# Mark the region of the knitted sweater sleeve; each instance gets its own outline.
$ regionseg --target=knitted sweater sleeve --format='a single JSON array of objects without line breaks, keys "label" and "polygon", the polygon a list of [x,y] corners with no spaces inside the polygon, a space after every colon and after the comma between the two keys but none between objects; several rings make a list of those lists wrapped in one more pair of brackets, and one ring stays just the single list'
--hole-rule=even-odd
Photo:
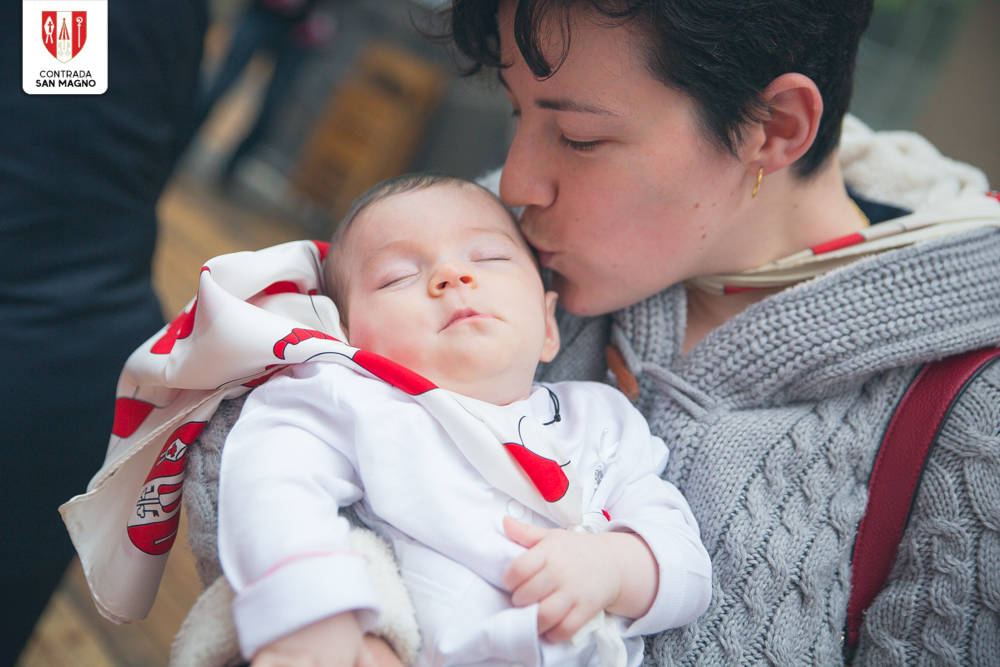
[{"label": "knitted sweater sleeve", "polygon": [[867,612],[854,665],[1000,665],[1000,363],[995,363],[972,381],[946,419],[924,469],[911,514],[887,583]]}]

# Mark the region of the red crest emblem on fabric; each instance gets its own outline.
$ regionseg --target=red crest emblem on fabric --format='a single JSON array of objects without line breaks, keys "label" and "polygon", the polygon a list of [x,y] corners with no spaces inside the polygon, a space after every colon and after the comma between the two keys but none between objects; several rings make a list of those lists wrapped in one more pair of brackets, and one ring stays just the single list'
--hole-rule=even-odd
[{"label": "red crest emblem on fabric", "polygon": [[561,499],[567,491],[569,486],[569,481],[562,467],[555,461],[539,455],[518,443],[504,443],[504,446],[522,469],[547,502],[555,502]]},{"label": "red crest emblem on fabric", "polygon": [[151,555],[160,555],[169,551],[176,537],[179,524],[183,480],[186,464],[187,447],[193,444],[205,426],[207,422],[188,422],[176,429],[167,439],[143,484],[134,515],[128,521],[127,532],[130,540],[140,550]]},{"label": "red crest emblem on fabric", "polygon": [[284,360],[285,358],[286,348],[290,345],[296,345],[308,339],[316,338],[335,341],[339,340],[334,337],[321,331],[301,328],[295,328],[288,334],[276,342],[273,347],[272,351],[275,357]]},{"label": "red crest emblem on fabric", "polygon": [[267,365],[264,370],[274,369],[262,376],[243,383],[243,386],[254,388],[263,384],[273,376],[284,368],[283,366],[275,367],[279,365]]},{"label": "red crest emblem on fabric", "polygon": [[314,240],[312,242],[315,246],[319,254],[320,261],[324,261],[327,254],[329,250],[329,242]]},{"label": "red crest emblem on fabric", "polygon": [[134,434],[156,406],[146,401],[125,397],[120,397],[116,399],[114,416],[112,428],[112,434],[119,437],[127,438]]},{"label": "red crest emblem on fabric", "polygon": [[63,63],[67,63],[77,55],[86,43],[87,35],[87,11],[43,11],[41,15],[41,35],[43,44],[52,56]]},{"label": "red crest emblem on fabric", "polygon": [[177,340],[187,338],[191,333],[194,327],[196,312],[198,303],[196,299],[190,309],[177,316],[171,323],[164,334],[152,346],[150,352],[153,354],[169,354],[172,350]]},{"label": "red crest emblem on fabric", "polygon": [[286,293],[301,293],[299,287],[293,281],[278,281],[264,288],[261,293],[267,295],[274,295]]}]

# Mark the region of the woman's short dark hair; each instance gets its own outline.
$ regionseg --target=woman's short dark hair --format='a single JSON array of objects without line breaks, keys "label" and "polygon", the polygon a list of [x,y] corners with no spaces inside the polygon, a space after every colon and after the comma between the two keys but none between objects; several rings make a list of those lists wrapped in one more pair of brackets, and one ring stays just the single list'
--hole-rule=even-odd
[{"label": "woman's short dark hair", "polygon": [[[873,0],[517,0],[514,31],[517,44],[530,70],[539,78],[551,76],[561,65],[567,54],[570,37],[569,9],[578,6],[591,10],[613,25],[626,25],[646,35],[648,67],[655,78],[693,98],[706,134],[718,147],[735,154],[745,123],[765,119],[768,110],[759,97],[768,84],[783,73],[796,72],[806,75],[818,85],[825,106],[814,145],[793,166],[802,178],[814,174],[835,149],[852,91],[854,63],[860,36],[869,22]],[[500,0],[454,0],[450,13],[450,33],[460,51],[472,60],[471,74],[485,67],[510,66],[501,62],[496,15]],[[550,63],[541,52],[544,26],[562,25],[564,50],[559,60]]]}]

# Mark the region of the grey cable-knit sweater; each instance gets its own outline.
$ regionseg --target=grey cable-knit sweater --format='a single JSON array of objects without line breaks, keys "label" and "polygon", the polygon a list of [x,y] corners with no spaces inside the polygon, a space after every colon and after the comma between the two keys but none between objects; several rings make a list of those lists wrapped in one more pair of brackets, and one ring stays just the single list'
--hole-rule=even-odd
[{"label": "grey cable-knit sweater", "polygon": [[[857,528],[867,500],[867,482],[886,424],[906,387],[924,361],[1000,342],[1000,232],[990,229],[872,257],[762,301],[711,333],[685,357],[679,353],[685,322],[685,291],[678,286],[608,317],[583,322],[563,315],[564,349],[545,372],[546,379],[604,376],[601,349],[609,339],[617,344],[641,384],[640,408],[672,450],[666,476],[680,487],[694,509],[713,562],[713,599],[709,610],[691,626],[648,638],[646,665],[842,664],[841,642],[850,582],[850,561]],[[1000,665],[1000,363],[972,383],[943,426],[942,436],[929,457],[909,523],[887,585],[867,613],[855,665]]]}]

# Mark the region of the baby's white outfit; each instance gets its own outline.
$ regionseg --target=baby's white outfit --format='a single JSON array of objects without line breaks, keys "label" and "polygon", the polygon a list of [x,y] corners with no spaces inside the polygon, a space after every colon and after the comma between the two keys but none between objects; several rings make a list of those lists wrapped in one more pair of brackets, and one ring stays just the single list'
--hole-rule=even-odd
[{"label": "baby's white outfit", "polygon": [[[551,643],[539,638],[536,623],[537,605],[516,609],[500,582],[506,569],[525,549],[508,539],[501,528],[504,515],[545,528],[558,525],[487,483],[428,409],[389,383],[335,363],[311,363],[291,367],[252,392],[223,449],[219,509],[219,549],[224,572],[235,590],[234,613],[243,655],[249,656],[274,639],[333,614],[355,609],[366,626],[380,606],[364,560],[347,547],[348,522],[337,511],[354,503],[360,518],[392,543],[417,612],[423,643],[417,664],[525,665],[598,664],[593,633],[576,642]],[[516,422],[519,435],[550,429],[571,461],[549,463],[572,472],[582,491],[584,525],[595,530],[629,530],[643,538],[659,565],[658,594],[646,615],[633,621],[613,618],[625,640],[628,666],[642,662],[642,635],[689,623],[707,606],[712,569],[692,513],[678,489],[659,478],[669,454],[661,438],[651,435],[643,417],[617,390],[598,383],[570,382],[534,387],[529,398],[502,407],[478,402],[479,409]],[[510,444],[532,450],[532,441]]]}]

